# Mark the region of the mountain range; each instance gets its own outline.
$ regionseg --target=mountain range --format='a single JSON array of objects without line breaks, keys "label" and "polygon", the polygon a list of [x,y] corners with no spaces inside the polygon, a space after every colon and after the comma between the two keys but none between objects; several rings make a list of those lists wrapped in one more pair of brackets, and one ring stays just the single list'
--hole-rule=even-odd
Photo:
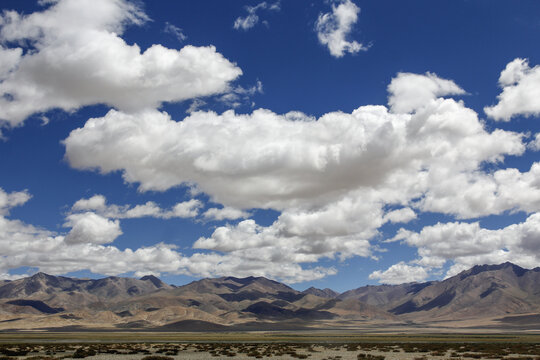
[{"label": "mountain range", "polygon": [[363,286],[340,294],[330,289],[310,288],[304,291],[298,291],[282,283],[261,277],[234,278],[226,277],[199,280],[180,287],[166,284],[155,276],[145,276],[139,279],[115,277],[92,280],[49,275],[42,273],[12,281],[0,281],[0,331],[32,329],[59,330],[103,330],[186,331],[330,329],[389,329],[442,327],[447,328],[515,328],[540,329],[540,268],[529,270],[510,263],[505,264],[476,266],[457,275],[441,281],[395,285]]}]

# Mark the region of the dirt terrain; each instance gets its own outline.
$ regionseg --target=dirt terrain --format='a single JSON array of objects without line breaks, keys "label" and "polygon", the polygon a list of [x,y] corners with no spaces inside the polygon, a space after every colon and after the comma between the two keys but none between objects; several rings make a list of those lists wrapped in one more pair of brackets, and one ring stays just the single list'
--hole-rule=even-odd
[{"label": "dirt terrain", "polygon": [[[289,333],[229,333],[222,337],[224,341],[216,342],[216,334],[209,333],[196,336],[178,333],[158,336],[154,334],[133,334],[125,333],[124,336],[97,333],[65,334],[30,334],[26,337],[22,334],[0,334],[0,354],[1,359],[40,360],[55,360],[77,358],[97,359],[164,360],[227,358],[242,359],[258,359],[262,358],[327,360],[350,359],[363,360],[406,359],[414,360],[437,359],[500,359],[513,360],[540,359],[540,335],[515,335],[455,334],[451,335],[431,334],[408,335],[404,334],[339,334],[309,333],[299,334],[293,332]],[[74,338],[85,341],[72,342]],[[109,341],[115,338],[121,342]]]}]

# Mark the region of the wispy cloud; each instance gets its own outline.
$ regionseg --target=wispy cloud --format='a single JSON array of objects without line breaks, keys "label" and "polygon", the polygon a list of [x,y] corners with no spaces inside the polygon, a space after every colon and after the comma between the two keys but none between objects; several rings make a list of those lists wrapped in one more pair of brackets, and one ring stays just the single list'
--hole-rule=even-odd
[{"label": "wispy cloud", "polygon": [[250,101],[250,100],[254,95],[263,93],[263,86],[261,81],[257,80],[256,84],[250,87],[246,88],[241,86],[237,86],[233,88],[228,92],[220,96],[219,96],[218,100],[226,105],[231,108],[236,108]]},{"label": "wispy cloud", "polygon": [[168,22],[167,21],[164,28],[164,32],[172,35],[178,39],[181,42],[185,41],[188,37],[184,34],[182,29]]},{"label": "wispy cloud", "polygon": [[[240,29],[245,31],[250,29],[254,27],[259,21],[259,17],[256,13],[261,10],[277,11],[281,10],[280,2],[278,1],[272,4],[268,4],[267,2],[262,2],[254,6],[246,6],[247,15],[243,17],[238,17],[235,21],[233,27],[238,30]],[[265,21],[266,25],[268,23]]]}]

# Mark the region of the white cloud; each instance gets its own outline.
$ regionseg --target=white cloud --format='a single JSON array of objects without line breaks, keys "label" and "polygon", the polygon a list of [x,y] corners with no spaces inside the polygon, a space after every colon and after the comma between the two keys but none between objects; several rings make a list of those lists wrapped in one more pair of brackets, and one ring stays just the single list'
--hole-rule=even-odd
[{"label": "white cloud", "polygon": [[72,167],[83,169],[98,169],[103,173],[121,170],[127,183],[139,182],[141,191],[152,190],[163,191],[182,184],[195,185],[200,190],[210,195],[213,201],[240,209],[257,208],[319,208],[362,188],[377,189],[386,203],[401,203],[422,195],[437,183],[430,180],[440,175],[449,178],[477,171],[480,163],[501,161],[506,154],[520,155],[524,150],[522,135],[502,130],[487,132],[474,111],[451,99],[431,99],[421,110],[413,114],[389,113],[385,106],[363,106],[348,114],[333,111],[316,120],[298,112],[281,115],[262,109],[243,115],[228,111],[220,115],[212,112],[195,112],[180,122],[173,121],[167,113],[151,110],[135,114],[127,114],[113,110],[103,117],[90,119],[84,127],[73,131],[65,141],[67,159]]},{"label": "white cloud", "polygon": [[102,213],[109,212],[108,207],[106,204],[106,200],[105,196],[101,195],[95,195],[87,199],[81,199],[75,202],[76,203],[72,206],[72,210],[79,211],[85,211],[87,210],[98,211]]},{"label": "white cloud", "polygon": [[536,133],[533,140],[528,144],[528,147],[534,151],[540,151],[540,133]]},{"label": "white cloud", "polygon": [[368,48],[356,41],[348,41],[347,38],[352,29],[353,25],[357,22],[360,8],[350,0],[340,0],[332,3],[332,12],[328,13],[320,14],[316,23],[316,29],[318,37],[320,43],[328,47],[331,55],[338,58],[343,56],[347,52],[353,54]]},{"label": "white cloud", "polygon": [[258,93],[262,94],[263,92],[263,86],[261,81],[257,80],[255,85],[251,86],[253,87],[243,88],[242,86],[238,86],[233,89],[234,93],[245,96],[252,96]]},{"label": "white cloud", "polygon": [[517,58],[507,64],[505,69],[500,73],[499,84],[502,89],[502,93],[498,95],[498,104],[484,108],[487,115],[496,120],[503,121],[509,121],[512,117],[517,115],[536,116],[540,113],[540,103],[538,100],[540,97],[540,66],[530,67],[527,59]]},{"label": "white cloud", "polygon": [[396,113],[408,113],[413,112],[425,106],[440,97],[450,95],[462,95],[466,92],[462,89],[451,80],[443,79],[432,73],[427,72],[425,75],[409,73],[399,73],[392,80],[388,88],[389,96],[388,103],[392,111]]},{"label": "white cloud", "polygon": [[[181,121],[174,121],[167,113],[148,109],[133,113],[111,110],[104,117],[89,119],[84,127],[74,130],[65,141],[67,162],[74,168],[99,170],[102,174],[120,170],[127,183],[138,183],[140,191],[164,191],[177,186],[186,186],[196,192],[205,192],[211,201],[239,211],[258,208],[274,209],[282,212],[273,224],[263,227],[251,219],[217,228],[211,236],[198,239],[193,248],[206,250],[186,258],[171,248],[154,250],[175,259],[165,271],[189,274],[264,274],[271,277],[284,277],[283,268],[288,270],[287,281],[316,278],[335,273],[335,269],[303,267],[324,258],[371,257],[376,249],[370,243],[385,222],[411,221],[417,210],[435,209],[461,217],[472,217],[479,213],[474,197],[461,199],[457,190],[466,184],[483,181],[497,186],[478,186],[484,196],[499,205],[486,207],[481,211],[495,213],[511,209],[534,211],[538,205],[535,199],[539,166],[535,164],[527,174],[510,168],[486,174],[482,169],[484,164],[501,162],[506,155],[519,155],[524,152],[523,135],[503,130],[487,131],[475,112],[460,101],[439,97],[464,92],[454,83],[429,73],[425,75],[400,74],[389,88],[393,112],[384,106],[362,106],[351,113],[331,112],[317,119],[298,112],[280,115],[264,109],[255,110],[250,114],[195,112]],[[162,217],[198,210],[196,203],[166,210],[151,202],[136,206],[107,205],[105,197],[97,196],[74,204],[75,211],[92,211],[103,217],[117,218],[148,216]],[[440,255],[425,256],[420,264],[423,269],[445,261]],[[97,252],[109,251],[115,257],[119,250],[113,247],[86,243]],[[423,274],[418,266],[407,265],[410,272],[407,279],[419,279]],[[450,199],[470,205],[461,207],[442,206]],[[410,103],[415,96],[423,99],[423,103]],[[391,278],[380,272],[377,276],[384,281]],[[116,270],[131,268],[127,265],[117,265]],[[160,271],[155,268],[141,266],[148,271]]]},{"label": "white cloud", "polygon": [[[139,183],[139,189],[163,191],[175,186],[186,185],[209,195],[211,201],[236,209],[269,208],[282,212],[277,220],[269,226],[260,226],[252,220],[244,220],[237,224],[218,227],[210,237],[199,239],[193,247],[223,253],[227,259],[246,257],[249,252],[264,250],[269,262],[312,263],[324,258],[359,256],[374,257],[370,240],[377,236],[379,227],[387,221],[404,222],[414,219],[416,209],[437,211],[463,217],[477,216],[479,207],[474,204],[474,197],[461,199],[462,177],[476,181],[483,179],[499,185],[486,198],[494,197],[499,206],[481,208],[483,212],[496,213],[511,209],[535,209],[534,194],[536,166],[528,173],[507,169],[492,173],[484,173],[479,169],[487,162],[496,163],[509,154],[518,155],[524,152],[523,135],[502,130],[486,131],[476,113],[459,101],[437,97],[443,94],[462,92],[453,82],[441,79],[432,74],[411,76],[401,74],[390,90],[395,104],[404,104],[412,97],[406,89],[415,94],[420,92],[413,86],[403,86],[408,78],[418,87],[435,83],[423,98],[425,103],[416,105],[412,113],[389,112],[385,106],[362,106],[351,113],[331,112],[316,119],[297,112],[281,115],[262,109],[244,115],[229,111],[220,115],[212,112],[196,112],[179,122],[172,120],[167,113],[154,110],[131,115],[112,110],[102,118],[90,119],[84,127],[73,131],[65,141],[67,159],[72,167],[83,169],[97,169],[103,173],[121,170],[128,183]],[[463,202],[469,206],[444,206],[450,199]],[[401,209],[386,212],[386,206]]]},{"label": "white cloud", "polygon": [[199,214],[199,209],[202,205],[201,201],[194,199],[175,204],[170,210],[166,210],[159,207],[156,203],[149,201],[144,204],[132,206],[128,205],[110,205],[106,204],[106,198],[102,195],[95,195],[90,198],[78,200],[72,207],[72,211],[93,211],[107,218],[120,219],[133,218],[152,217],[165,219],[176,218],[186,218],[195,217]]},{"label": "white cloud", "polygon": [[540,213],[532,213],[524,222],[511,225],[501,229],[493,230],[482,228],[478,222],[470,223],[455,222],[449,223],[441,223],[431,226],[426,226],[418,233],[401,229],[393,240],[402,240],[411,246],[418,248],[419,259],[415,262],[421,265],[440,268],[449,260],[454,264],[447,273],[447,277],[478,264],[496,264],[508,261],[527,268],[535,268],[540,262]]},{"label": "white cloud", "polygon": [[[217,99],[230,108],[236,108],[243,104],[248,102],[252,96],[263,93],[263,86],[261,81],[257,81],[256,84],[251,87],[246,88],[239,86],[232,88],[226,93]],[[192,106],[196,109],[201,105],[194,102]],[[191,106],[187,113],[193,112]]]},{"label": "white cloud", "polygon": [[173,207],[172,211],[173,217],[178,217],[183,218],[194,217],[198,215],[198,210],[202,205],[201,201],[194,199],[192,199],[184,202],[178,203]]},{"label": "white cloud", "polygon": [[[372,255],[369,241],[369,237],[362,237],[362,233],[352,233],[350,228],[341,229],[337,227],[344,223],[344,219],[338,219],[338,226],[331,223],[331,213],[313,214],[291,213],[284,213],[270,226],[266,227],[258,225],[251,219],[242,221],[236,225],[227,225],[218,227],[210,237],[198,239],[194,244],[194,248],[211,250],[234,254],[258,253],[258,257],[267,257],[269,261],[274,261],[282,263],[313,263],[322,258],[334,258],[336,254],[342,259],[357,256],[367,257]],[[371,225],[367,228],[361,230],[365,233],[372,232],[376,225]],[[349,227],[358,228],[358,224],[354,223]],[[310,225],[318,225],[314,228],[309,228]],[[317,224],[318,220],[324,224]]]},{"label": "white cloud", "polygon": [[[0,264],[0,273],[8,274],[8,270],[24,266],[35,267],[42,271],[52,274],[61,274],[81,270],[89,270],[97,274],[112,275],[117,275],[128,272],[137,271],[158,273],[170,271],[177,271],[180,267],[181,255],[175,251],[170,245],[158,244],[133,250],[129,249],[121,250],[114,246],[105,246],[97,243],[99,239],[106,241],[103,237],[113,236],[117,229],[113,222],[103,219],[92,224],[98,226],[105,226],[111,232],[107,235],[105,230],[94,228],[88,224],[82,227],[89,226],[75,235],[72,231],[65,236],[37,228],[19,221],[0,217],[0,245],[3,249]],[[76,226],[78,220],[72,219],[72,223]],[[76,236],[71,238],[72,242],[66,238]],[[97,240],[91,236],[98,236]],[[77,242],[87,240],[91,242]]]},{"label": "white cloud", "polygon": [[369,279],[375,280],[375,279],[384,284],[398,284],[414,282],[419,282],[423,281],[428,278],[428,273],[425,268],[418,266],[414,266],[408,265],[403,262],[398,263],[393,265],[385,271],[378,270],[373,272],[369,275]]},{"label": "white cloud", "polygon": [[65,242],[69,244],[105,244],[113,242],[116,238],[122,234],[118,220],[112,221],[106,218],[91,212],[84,212],[86,213],[72,214],[67,216],[67,220],[63,227],[71,227],[71,229],[65,238]]},{"label": "white cloud", "polygon": [[[140,25],[149,19],[134,3],[123,0],[58,0],[40,12],[24,15],[6,10],[0,18],[0,41],[4,44],[21,44],[20,48],[0,48],[0,118],[12,126],[20,124],[31,114],[58,108],[68,111],[76,110],[82,106],[102,103],[126,111],[137,111],[141,109],[159,107],[162,102],[172,102],[225,92],[229,87],[229,82],[237,78],[242,72],[237,66],[226,59],[211,46],[203,47],[186,46],[180,50],[170,49],[155,44],[143,52],[136,44],[128,45],[120,36],[128,25]],[[22,47],[29,44],[31,48],[22,55]]]},{"label": "white cloud", "polygon": [[337,274],[334,268],[315,267],[306,269],[295,263],[289,262],[268,261],[266,257],[262,259],[260,257],[262,251],[256,251],[249,254],[229,254],[225,255],[197,253],[190,257],[185,259],[182,264],[187,274],[197,274],[204,277],[227,276],[247,277],[248,276],[263,276],[278,279],[288,283],[294,283],[315,280],[323,278],[327,276]]},{"label": "white cloud", "polygon": [[16,67],[20,60],[23,52],[21,48],[16,48],[10,49],[0,45],[0,82],[7,78],[12,71],[16,70]]},{"label": "white cloud", "polygon": [[475,218],[493,214],[499,214],[505,211],[523,211],[528,213],[540,211],[540,163],[533,163],[529,171],[523,173],[516,169],[509,168],[496,171],[490,174],[478,172],[464,173],[451,175],[447,172],[443,172],[433,175],[430,180],[431,184],[423,199],[416,205],[422,210],[456,215],[457,218]]},{"label": "white cloud", "polygon": [[244,17],[238,17],[235,21],[233,25],[234,29],[241,29],[245,31],[250,29],[254,27],[259,21],[259,17],[256,13],[260,10],[265,10],[280,11],[280,2],[278,1],[272,4],[269,4],[265,1],[253,6],[246,6],[246,10],[248,15]]},{"label": "white cloud", "polygon": [[417,218],[417,214],[410,208],[406,207],[401,209],[394,210],[385,214],[384,219],[386,221],[388,221],[392,223],[406,223],[412,220]]},{"label": "white cloud", "polygon": [[0,188],[0,216],[4,216],[9,214],[9,210],[14,207],[22,205],[28,201],[32,196],[26,191],[6,193],[3,189]]},{"label": "white cloud", "polygon": [[196,111],[199,111],[201,107],[207,104],[206,102],[200,99],[194,99],[191,103],[189,107],[186,111],[187,114],[190,114]]},{"label": "white cloud", "polygon": [[225,207],[221,208],[211,208],[204,212],[203,217],[210,220],[222,221],[223,220],[233,220],[242,218],[246,218],[250,216],[250,213],[235,208],[229,207]]},{"label": "white cloud", "polygon": [[194,248],[212,250],[243,257],[252,252],[261,258],[266,257],[268,262],[291,263],[313,263],[318,261],[322,258],[333,258],[338,257],[342,260],[355,256],[368,257],[373,255],[369,239],[373,237],[383,222],[382,210],[374,199],[374,194],[365,193],[343,199],[318,210],[289,209],[283,212],[273,224],[266,227],[258,225],[254,220],[250,219],[242,221],[236,225],[226,225],[217,228],[209,238],[202,237],[195,242]]},{"label": "white cloud", "polygon": [[[122,250],[112,245],[103,245],[113,241],[121,232],[118,220],[113,221],[92,212],[86,212],[67,215],[65,226],[72,229],[65,235],[41,229],[17,220],[12,220],[0,215],[0,246],[2,250],[0,257],[0,279],[14,279],[18,276],[9,274],[9,270],[26,266],[38,269],[51,274],[61,274],[82,270],[89,270],[97,274],[116,275],[131,272],[138,274],[158,274],[165,273],[195,276],[264,276],[292,283],[317,279],[336,273],[335,269],[319,267],[305,268],[287,258],[279,260],[275,255],[267,253],[262,257],[259,250],[245,250],[223,255],[215,253],[195,253],[190,256],[185,256],[178,252],[174,245],[159,243],[151,246]],[[106,203],[97,196],[78,203],[81,208],[86,207],[105,208]],[[0,193],[5,193],[1,188]]]}]

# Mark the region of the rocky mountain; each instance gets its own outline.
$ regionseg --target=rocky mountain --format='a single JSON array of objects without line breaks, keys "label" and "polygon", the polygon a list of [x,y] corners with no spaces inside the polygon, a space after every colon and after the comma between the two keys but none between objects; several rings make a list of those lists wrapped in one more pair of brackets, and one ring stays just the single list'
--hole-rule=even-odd
[{"label": "rocky mountain", "polygon": [[416,293],[408,300],[390,310],[393,314],[402,315],[407,318],[424,319],[435,319],[476,318],[490,316],[501,316],[509,314],[540,312],[540,268],[527,270],[510,263],[499,265],[490,265],[476,266],[453,277],[426,287]]},{"label": "rocky mountain", "polygon": [[304,294],[309,294],[325,298],[329,298],[331,299],[335,298],[340,294],[329,288],[321,289],[320,289],[313,287],[311,287],[303,291]]},{"label": "rocky mountain", "polygon": [[411,283],[396,285],[380,285],[376,286],[370,285],[347,291],[338,296],[339,299],[356,299],[365,303],[387,309],[390,309],[394,305],[401,303],[404,299],[408,299],[414,294],[423,289],[424,287],[432,285],[434,283],[429,282],[425,283]]},{"label": "rocky mountain", "polygon": [[153,276],[146,276],[140,279],[113,277],[96,280],[76,279],[39,273],[27,278],[0,283],[0,329],[62,329],[75,327],[97,329],[152,329],[165,331],[208,330],[243,330],[325,328],[355,328],[359,326],[398,327],[413,324],[428,324],[436,322],[451,322],[475,319],[487,319],[492,322],[504,318],[511,322],[514,315],[527,316],[528,320],[540,318],[540,268],[528,270],[509,263],[498,265],[476,266],[444,281],[395,285],[366,286],[339,294],[331,290],[311,288],[301,292],[281,283],[261,277],[203,279],[178,287],[170,286]]},{"label": "rocky mountain", "polygon": [[384,309],[404,319],[417,321],[434,320],[452,320],[490,317],[521,313],[533,313],[540,312],[540,268],[528,270],[508,262],[500,265],[488,265],[476,266],[457,275],[440,282],[415,283],[396,285],[368,286],[348,291],[342,294],[337,298],[348,299],[352,298]]},{"label": "rocky mountain", "polygon": [[124,300],[132,297],[163,290],[173,289],[170,285],[164,283],[155,276],[146,276],[140,279],[115,277],[111,277],[95,280],[76,279],[60,276],[53,276],[42,273],[38,273],[30,277],[4,283],[0,287],[0,300],[19,300],[43,302],[48,306],[71,311],[88,307],[98,307],[102,304]]}]

